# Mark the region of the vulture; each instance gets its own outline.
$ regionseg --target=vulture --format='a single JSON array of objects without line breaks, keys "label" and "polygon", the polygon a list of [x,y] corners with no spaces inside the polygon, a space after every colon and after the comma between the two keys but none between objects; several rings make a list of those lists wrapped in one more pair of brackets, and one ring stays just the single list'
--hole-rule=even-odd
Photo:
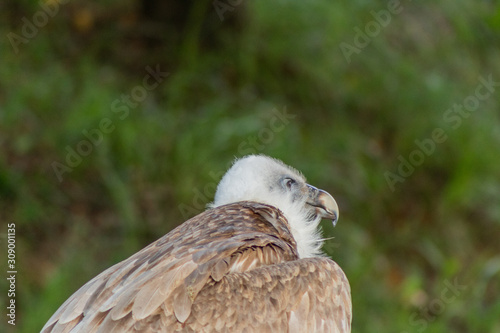
[{"label": "vulture", "polygon": [[218,185],[213,203],[209,204],[207,210],[195,216],[132,256],[107,269],[80,288],[55,312],[42,329],[42,333],[57,332],[86,333],[101,332],[350,332],[352,313],[350,285],[342,269],[321,252],[322,241],[319,225],[322,218],[331,219],[335,225],[339,217],[337,203],[329,193],[308,184],[301,173],[278,160],[264,155],[250,155],[235,160]]}]

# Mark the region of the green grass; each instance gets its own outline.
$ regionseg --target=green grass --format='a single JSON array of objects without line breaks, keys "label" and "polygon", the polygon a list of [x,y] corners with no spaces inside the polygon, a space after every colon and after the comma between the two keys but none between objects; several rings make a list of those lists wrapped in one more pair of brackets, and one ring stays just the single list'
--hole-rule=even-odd
[{"label": "green grass", "polygon": [[[497,2],[447,1],[402,2],[403,10],[348,63],[339,48],[340,42],[353,43],[356,27],[363,29],[373,18],[369,11],[387,9],[387,2],[355,1],[340,5],[324,0],[309,2],[257,1],[243,3],[221,23],[210,5],[206,14],[217,33],[214,44],[209,46],[202,26],[190,26],[189,37],[160,54],[140,44],[123,44],[123,39],[104,39],[118,34],[112,27],[95,25],[87,36],[74,30],[67,6],[15,55],[5,37],[0,47],[0,215],[0,245],[5,248],[6,223],[17,224],[17,333],[38,331],[62,302],[90,278],[168,232],[213,199],[214,186],[233,158],[251,152],[272,155],[301,170],[313,184],[331,192],[340,204],[341,218],[335,230],[325,222],[325,237],[336,236],[324,248],[343,268],[351,283],[353,302],[353,332],[500,332],[500,262],[498,236],[500,232],[500,153],[499,87],[455,128],[443,117],[447,110],[476,92],[480,76],[500,81],[499,49],[500,10]],[[436,128],[441,128],[448,137],[392,192],[384,175],[398,172],[399,156],[406,159],[418,148],[415,141],[429,139]],[[67,146],[75,150],[85,137],[82,131],[97,129],[103,118],[110,118],[115,128],[59,182],[52,162],[65,163]],[[123,119],[112,108],[113,102],[142,84],[147,67],[159,63],[170,75]],[[1,35],[20,30],[21,16],[31,17],[38,7],[27,3],[2,18]],[[456,279],[466,288],[447,303],[446,282]],[[265,137],[277,112],[291,115],[273,135]],[[244,15],[241,26],[235,30],[228,18]],[[110,13],[106,20],[116,23],[125,15]],[[111,0],[99,9],[121,7]],[[2,291],[0,306],[5,309],[6,292]],[[86,8],[84,3],[76,3],[74,9]],[[97,9],[89,8],[98,21]],[[0,327],[8,327],[4,316]],[[143,55],[132,59],[133,51]],[[201,6],[192,17],[200,16]]]}]

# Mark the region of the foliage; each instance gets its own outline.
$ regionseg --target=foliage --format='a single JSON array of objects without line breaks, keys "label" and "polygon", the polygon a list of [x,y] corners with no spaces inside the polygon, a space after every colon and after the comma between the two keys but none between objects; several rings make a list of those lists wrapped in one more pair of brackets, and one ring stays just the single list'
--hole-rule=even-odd
[{"label": "foliage", "polygon": [[[390,21],[346,59],[340,44],[355,45],[357,28],[363,32],[382,10],[389,11],[390,2],[273,1],[245,1],[225,13],[223,22],[209,1],[189,8],[184,29],[176,29],[173,19],[159,27],[141,16],[140,2],[67,3],[16,53],[5,37],[0,48],[0,195],[1,247],[5,248],[6,223],[16,223],[17,259],[17,331],[37,332],[66,298],[97,273],[142,248],[200,210],[212,199],[217,182],[234,157],[250,153],[264,153],[278,158],[304,172],[311,183],[331,192],[339,203],[342,218],[335,229],[324,223],[325,237],[336,236],[325,243],[325,251],[343,267],[353,288],[353,332],[492,332],[500,330],[500,247],[497,239],[500,231],[500,154],[499,86],[471,112],[451,122],[445,112],[474,95],[484,78],[500,82],[499,46],[500,6],[494,1],[400,2],[400,12],[390,15]],[[53,162],[67,165],[68,149],[78,150],[87,134],[101,128],[103,119],[110,119],[113,129],[103,133],[98,144],[59,180]],[[21,33],[24,17],[32,18],[41,5],[27,1],[3,6],[0,34]],[[150,66],[170,74],[141,101],[124,102],[121,96],[137,94]],[[401,161],[420,155],[424,160],[391,189],[388,172],[401,176]],[[434,129],[441,129],[447,138],[430,149]],[[448,284],[454,281],[465,287],[453,295]],[[5,309],[7,297],[2,294],[0,306]]]}]

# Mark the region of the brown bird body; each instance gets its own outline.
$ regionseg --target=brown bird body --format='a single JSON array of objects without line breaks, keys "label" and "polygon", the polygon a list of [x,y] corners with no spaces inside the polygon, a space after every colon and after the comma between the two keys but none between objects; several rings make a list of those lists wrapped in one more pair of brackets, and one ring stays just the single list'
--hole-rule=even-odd
[{"label": "brown bird body", "polygon": [[238,201],[209,209],[189,220],[129,258],[109,268],[83,286],[64,303],[42,329],[42,333],[57,332],[252,332],[350,332],[351,314],[350,288],[346,276],[337,264],[328,258],[320,256],[300,258],[292,227],[282,211],[271,205],[250,201]]}]

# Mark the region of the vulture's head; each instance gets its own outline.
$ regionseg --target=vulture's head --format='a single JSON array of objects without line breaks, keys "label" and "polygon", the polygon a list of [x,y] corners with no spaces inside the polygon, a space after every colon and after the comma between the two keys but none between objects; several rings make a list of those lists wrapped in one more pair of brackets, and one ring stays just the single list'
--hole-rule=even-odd
[{"label": "vulture's head", "polygon": [[335,227],[339,215],[337,203],[330,194],[306,183],[304,176],[298,171],[273,158],[262,155],[250,155],[235,161],[232,167],[224,175],[217,188],[214,201],[210,206],[215,207],[240,201],[253,201],[271,205],[281,210],[289,222],[293,236],[296,240],[300,257],[310,257],[320,254],[320,248],[322,244],[318,228],[318,224],[322,218],[331,219]]}]

